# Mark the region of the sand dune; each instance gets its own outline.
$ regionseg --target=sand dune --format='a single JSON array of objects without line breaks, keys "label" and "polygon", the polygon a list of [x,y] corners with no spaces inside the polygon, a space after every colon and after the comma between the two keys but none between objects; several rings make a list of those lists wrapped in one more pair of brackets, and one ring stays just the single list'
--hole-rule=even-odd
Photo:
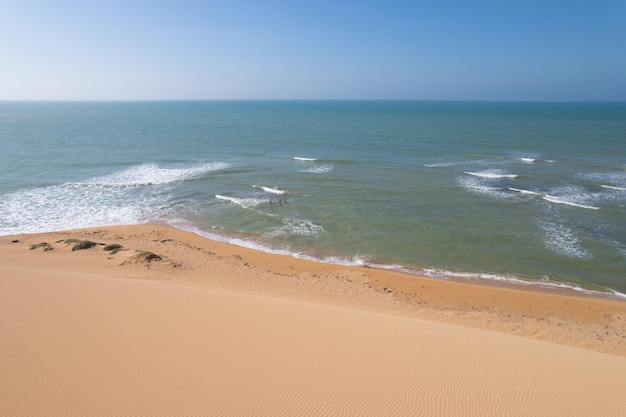
[{"label": "sand dune", "polygon": [[[148,226],[46,235],[49,243],[66,236],[95,236],[108,241],[113,236],[129,250],[108,256],[100,247],[74,252],[60,242],[50,251],[28,250],[28,244],[42,240],[42,236],[0,237],[0,416],[351,416],[623,416],[626,409],[626,357],[496,332],[417,318],[414,310],[399,302],[393,294],[372,289],[370,271],[304,263],[301,270],[293,271],[300,262],[257,254],[226,245],[218,245],[175,231]],[[151,263],[134,261],[135,249],[160,250],[163,260]],[[620,302],[584,299],[578,303],[599,303],[612,316],[619,316]],[[323,282],[331,271],[336,275],[331,284]],[[275,262],[270,272],[263,261]],[[285,286],[283,279],[299,282]]]}]

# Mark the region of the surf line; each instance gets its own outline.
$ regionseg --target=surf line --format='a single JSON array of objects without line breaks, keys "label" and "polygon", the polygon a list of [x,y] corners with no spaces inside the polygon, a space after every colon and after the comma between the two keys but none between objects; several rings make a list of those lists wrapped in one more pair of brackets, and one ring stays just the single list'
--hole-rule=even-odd
[{"label": "surf line", "polygon": [[538,196],[542,196],[542,194],[533,191],[521,189],[510,187],[508,187],[509,190],[517,192],[524,194],[534,195]]},{"label": "surf line", "polygon": [[607,185],[601,185],[601,187],[614,190],[622,191],[626,191],[626,187],[619,187]]},{"label": "surf line", "polygon": [[599,210],[600,208],[599,207],[583,205],[563,200],[561,200],[553,196],[548,195],[544,195],[542,198],[550,202],[558,204],[562,204],[581,208],[595,210]]},{"label": "surf line", "polygon": [[253,185],[253,188],[259,188],[265,191],[266,192],[274,194],[290,194],[287,191],[276,188],[269,187],[256,185]]},{"label": "surf line", "polygon": [[465,171],[466,174],[478,177],[491,179],[508,178],[517,178],[518,176],[519,175],[513,174],[503,174],[484,171],[486,172],[473,172]]}]

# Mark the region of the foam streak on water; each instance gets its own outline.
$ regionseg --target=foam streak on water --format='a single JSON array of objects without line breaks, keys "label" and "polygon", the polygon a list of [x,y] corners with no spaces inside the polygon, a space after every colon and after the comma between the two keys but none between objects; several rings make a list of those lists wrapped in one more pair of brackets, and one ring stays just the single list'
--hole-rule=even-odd
[{"label": "foam streak on water", "polygon": [[509,190],[521,193],[521,194],[525,194],[532,195],[541,196],[541,194],[533,191],[529,190],[520,189],[512,187],[508,187]]},{"label": "foam streak on water", "polygon": [[288,194],[288,192],[287,191],[276,188],[263,186],[258,186],[256,185],[252,187],[263,189],[261,190],[263,190],[268,193],[281,195]]},{"label": "foam streak on water", "polygon": [[485,178],[490,179],[511,178],[515,178],[518,176],[515,174],[508,174],[498,170],[485,170],[487,171],[475,172],[470,172],[466,171],[465,173],[469,175]]},{"label": "foam streak on water", "polygon": [[606,185],[601,185],[601,187],[614,190],[622,191],[626,191],[626,187],[621,187]]},{"label": "foam streak on water", "polygon": [[599,209],[599,207],[584,205],[585,204],[580,204],[565,200],[557,198],[557,197],[549,195],[544,195],[543,198],[548,201],[553,203],[560,204],[568,205],[573,207],[577,207],[586,209],[597,210]]}]

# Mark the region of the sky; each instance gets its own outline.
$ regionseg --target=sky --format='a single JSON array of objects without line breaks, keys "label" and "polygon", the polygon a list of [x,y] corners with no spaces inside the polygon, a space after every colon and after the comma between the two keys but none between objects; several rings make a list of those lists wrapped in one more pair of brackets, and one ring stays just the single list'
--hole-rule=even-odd
[{"label": "sky", "polygon": [[132,1],[0,0],[0,100],[202,100],[225,99],[341,99],[559,101],[626,101],[626,0],[471,0],[407,1],[401,0],[229,1]]}]

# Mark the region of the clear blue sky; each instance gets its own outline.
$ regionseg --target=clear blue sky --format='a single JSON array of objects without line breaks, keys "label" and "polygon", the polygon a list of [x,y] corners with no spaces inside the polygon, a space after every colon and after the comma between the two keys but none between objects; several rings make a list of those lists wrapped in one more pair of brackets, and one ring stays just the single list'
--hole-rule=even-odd
[{"label": "clear blue sky", "polygon": [[0,99],[122,100],[179,99],[422,99],[451,100],[626,100],[626,0],[539,0],[343,1],[339,0],[291,1],[266,0],[250,1],[132,1],[0,0]]}]

